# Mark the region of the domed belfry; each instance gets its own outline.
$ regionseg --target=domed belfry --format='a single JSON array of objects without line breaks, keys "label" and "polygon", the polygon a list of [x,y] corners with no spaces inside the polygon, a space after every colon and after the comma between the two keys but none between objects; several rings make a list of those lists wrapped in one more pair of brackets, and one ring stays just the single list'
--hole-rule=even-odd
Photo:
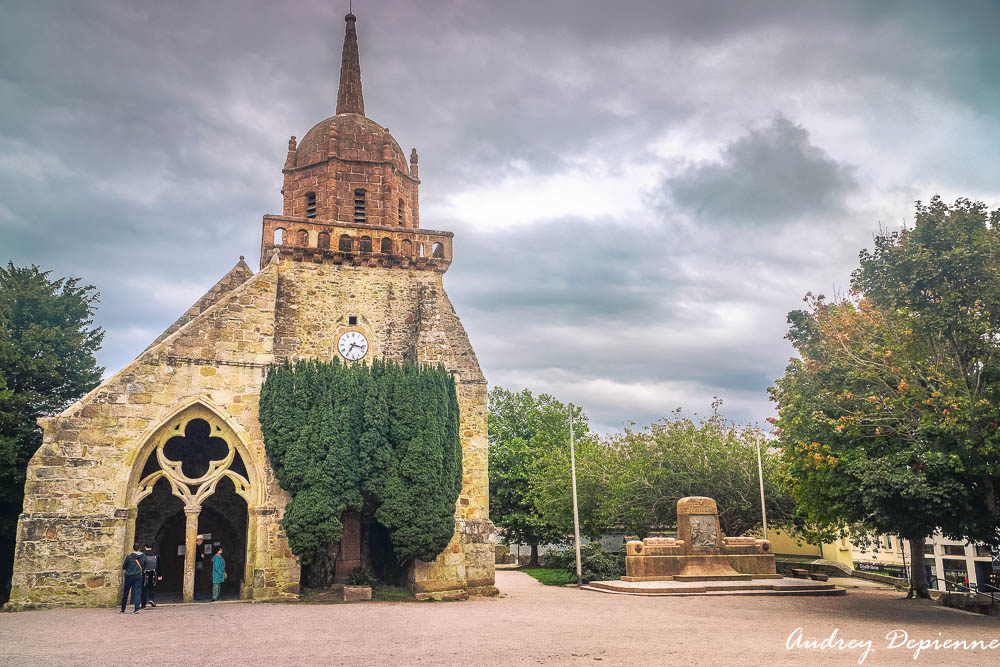
[{"label": "domed belfry", "polygon": [[[121,591],[121,563],[135,543],[151,545],[160,555],[163,579],[157,595],[180,600],[205,599],[212,577],[202,575],[206,555],[218,544],[229,557],[223,597],[248,600],[287,599],[298,595],[302,572],[280,524],[289,496],[277,485],[267,459],[258,418],[259,395],[268,366],[286,360],[343,358],[348,364],[377,358],[445,365],[455,376],[460,408],[463,484],[456,506],[456,531],[446,549],[433,562],[414,561],[401,576],[419,597],[451,598],[494,593],[493,526],[488,517],[487,386],[468,338],[442,284],[452,258],[452,233],[420,228],[416,149],[407,157],[388,130],[365,116],[355,15],[348,14],[335,115],[319,122],[298,141],[292,136],[283,168],[282,215],[264,215],[259,270],[256,274],[242,259],[133,361],[61,414],[40,420],[44,442],[29,464],[18,530],[10,608],[116,605]],[[369,567],[380,530],[368,517],[345,514],[343,537],[336,549],[334,579],[344,581],[354,567]]]}]

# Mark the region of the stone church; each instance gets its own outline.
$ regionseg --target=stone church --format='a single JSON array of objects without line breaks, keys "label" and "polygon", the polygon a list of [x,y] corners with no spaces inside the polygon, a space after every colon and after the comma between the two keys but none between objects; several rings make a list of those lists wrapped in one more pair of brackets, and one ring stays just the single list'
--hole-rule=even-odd
[{"label": "stone church", "polygon": [[[379,357],[444,365],[454,373],[460,402],[464,481],[456,507],[456,531],[446,550],[433,562],[414,562],[403,575],[418,597],[459,598],[472,594],[495,594],[491,523],[488,518],[487,387],[472,347],[442,284],[453,256],[452,233],[420,227],[416,149],[407,157],[389,131],[365,116],[355,16],[347,15],[336,114],[316,124],[298,143],[291,137],[283,170],[283,214],[263,217],[259,270],[255,273],[241,261],[130,364],[59,415],[40,420],[45,439],[28,466],[23,513],[19,519],[10,607],[114,606],[119,598],[122,560],[135,542],[152,544],[161,555],[164,580],[159,592],[188,600],[203,593],[208,577],[195,578],[195,552],[220,543],[229,562],[228,596],[249,600],[294,599],[299,592],[301,572],[280,523],[288,499],[270,471],[258,420],[258,398],[268,365],[288,359],[345,357],[350,364]],[[347,517],[337,560],[338,576],[365,559],[367,528],[362,519]]]}]

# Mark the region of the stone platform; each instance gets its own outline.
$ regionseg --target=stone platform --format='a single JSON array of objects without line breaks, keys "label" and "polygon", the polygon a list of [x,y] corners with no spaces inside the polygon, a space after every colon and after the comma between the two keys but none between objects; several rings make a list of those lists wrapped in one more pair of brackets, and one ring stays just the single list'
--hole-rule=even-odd
[{"label": "stone platform", "polygon": [[610,581],[591,582],[582,589],[606,593],[652,596],[681,595],[792,595],[837,596],[846,594],[846,589],[824,582],[780,577],[764,579],[730,580],[715,579],[698,581],[671,580],[667,581]]}]

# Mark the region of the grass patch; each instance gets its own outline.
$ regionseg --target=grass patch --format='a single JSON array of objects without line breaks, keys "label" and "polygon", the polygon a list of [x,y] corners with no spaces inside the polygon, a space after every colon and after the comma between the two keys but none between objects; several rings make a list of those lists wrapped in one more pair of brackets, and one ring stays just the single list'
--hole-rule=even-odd
[{"label": "grass patch", "polygon": [[372,594],[372,601],[387,602],[413,602],[417,601],[415,596],[412,591],[407,588],[399,587],[388,587],[386,588],[374,588]]},{"label": "grass patch", "polygon": [[560,586],[572,583],[576,584],[576,575],[565,570],[539,567],[522,567],[517,570],[525,573],[531,576],[543,584],[547,585]]}]

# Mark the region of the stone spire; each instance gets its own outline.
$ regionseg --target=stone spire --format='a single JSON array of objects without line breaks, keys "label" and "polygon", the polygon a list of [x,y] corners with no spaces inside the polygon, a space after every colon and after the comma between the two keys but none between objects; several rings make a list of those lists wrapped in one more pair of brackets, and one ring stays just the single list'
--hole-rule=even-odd
[{"label": "stone spire", "polygon": [[346,30],[342,58],[340,81],[336,110],[336,114],[353,113],[364,115],[364,105],[361,78],[361,73],[356,28],[355,29],[356,18],[352,12],[345,16],[346,24]]}]

